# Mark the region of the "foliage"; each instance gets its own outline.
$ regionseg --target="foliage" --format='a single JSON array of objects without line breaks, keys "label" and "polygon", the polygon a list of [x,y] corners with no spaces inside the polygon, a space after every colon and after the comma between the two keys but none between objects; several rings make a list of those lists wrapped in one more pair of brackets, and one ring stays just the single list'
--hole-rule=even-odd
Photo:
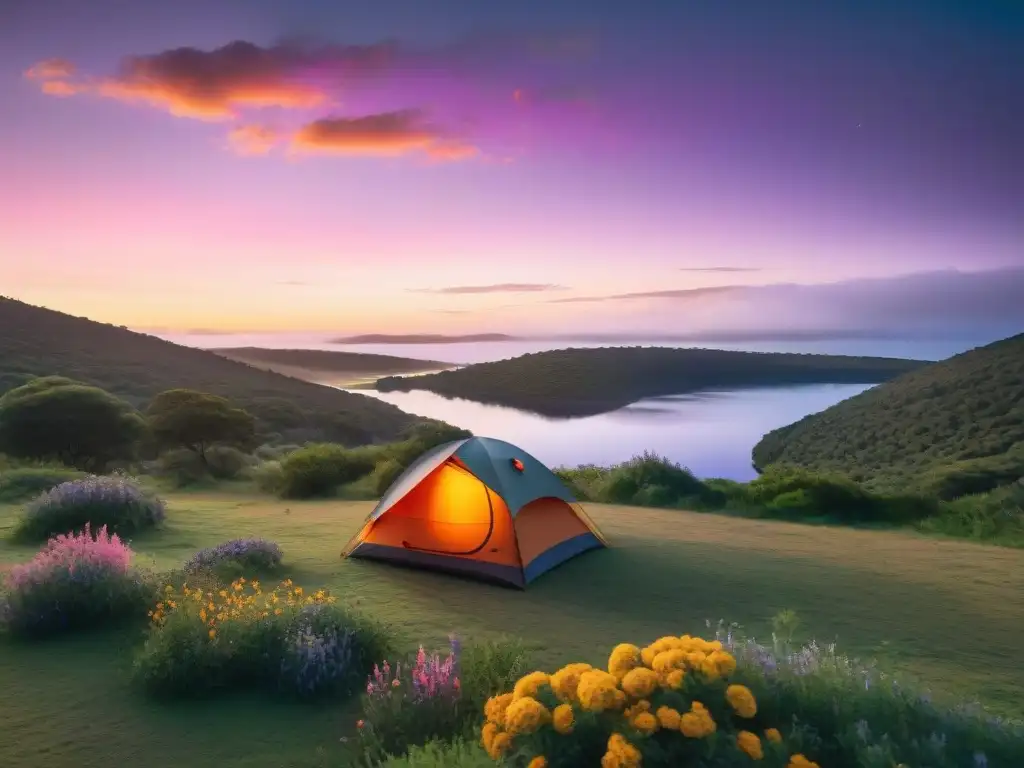
[{"label": "foliage", "polygon": [[177,590],[170,584],[151,613],[152,623],[149,635],[134,662],[135,679],[149,692],[163,696],[200,696],[235,688],[261,687],[307,698],[329,692],[351,693],[374,658],[382,658],[390,649],[390,641],[381,627],[368,618],[337,605],[335,598],[322,589],[308,595],[288,579],[266,593],[258,582],[241,578],[216,591],[184,584]]},{"label": "foliage", "polygon": [[960,538],[996,542],[1009,546],[1024,547],[1024,479],[1012,485],[997,489],[989,493],[967,496],[942,504],[941,514],[923,521],[921,526],[924,530]]},{"label": "foliage", "polygon": [[555,417],[592,415],[616,409],[641,399],[711,389],[820,383],[879,383],[924,365],[916,361],[878,358],[646,347],[608,347],[547,351],[494,362],[476,364],[438,373],[409,377],[384,377],[375,384],[380,391],[429,390],[448,397],[456,397],[517,408]]},{"label": "foliage", "polygon": [[390,757],[379,764],[379,768],[493,768],[495,763],[477,742],[460,739],[449,742],[439,740],[430,742],[422,746],[411,747],[405,755]]},{"label": "foliage", "polygon": [[55,372],[110,391],[141,407],[160,392],[175,388],[188,388],[226,397],[256,417],[260,435],[279,434],[284,441],[327,440],[353,445],[393,439],[420,420],[389,404],[367,397],[258,369],[203,350],[176,345],[148,335],[30,305],[10,299],[0,298],[0,392],[23,383],[26,375],[45,376]]},{"label": "foliage", "polygon": [[347,449],[342,446],[333,444],[311,444],[289,454],[281,460],[282,482],[279,493],[286,498],[308,498],[332,495],[340,486],[359,480],[374,470],[377,454],[368,449]]},{"label": "foliage", "polygon": [[868,668],[813,643],[800,648],[766,647],[720,627],[712,642],[687,635],[663,637],[643,648],[625,642],[612,650],[605,670],[585,664],[568,664],[554,673],[532,672],[519,679],[512,689],[487,701],[480,741],[491,756],[514,766],[647,766],[748,766],[754,759],[759,765],[796,768],[818,765],[840,768],[890,768],[895,765],[924,765],[946,768],[975,764],[1009,765],[1024,745],[1024,729],[1007,722],[983,718],[968,708],[945,710],[932,705],[929,700]]},{"label": "foliage", "polygon": [[685,502],[713,505],[724,500],[686,469],[668,459],[649,452],[645,452],[611,469],[605,479],[600,491],[603,498],[612,503],[657,506],[675,506]]},{"label": "foliage", "polygon": [[120,475],[108,476],[92,476],[65,482],[42,494],[27,505],[15,529],[15,538],[25,541],[43,540],[52,535],[80,530],[90,524],[95,528],[103,525],[119,535],[133,534],[159,525],[165,518],[165,505],[162,500],[146,492],[130,479]]},{"label": "foliage", "polygon": [[284,472],[280,460],[265,460],[258,464],[250,471],[250,475],[258,490],[264,493],[281,495],[285,485]]},{"label": "foliage", "polygon": [[415,658],[405,663],[398,661],[393,668],[387,661],[375,665],[367,680],[362,717],[357,723],[359,755],[363,762],[373,764],[392,756],[401,755],[411,747],[424,745],[435,739],[449,740],[472,737],[478,712],[488,698],[512,683],[523,667],[525,654],[521,644],[509,641],[473,643],[466,647],[452,635],[446,655],[427,653],[421,645]]},{"label": "foliage", "polygon": [[778,463],[795,464],[814,471],[844,471],[874,489],[919,490],[948,501],[960,495],[988,491],[1024,476],[1024,333],[906,374],[795,423],[766,434],[753,450],[754,463],[761,468]]},{"label": "foliage", "polygon": [[0,450],[17,457],[38,460],[57,460],[66,465],[89,471],[103,470],[110,461],[133,458],[137,444],[145,432],[145,422],[129,403],[101,389],[64,378],[50,376],[36,379],[7,392],[0,399]]},{"label": "foliage", "polygon": [[246,539],[236,539],[196,552],[185,564],[184,571],[188,574],[194,574],[203,571],[210,571],[219,573],[236,571],[235,576],[255,572],[263,574],[274,571],[280,567],[283,556],[282,548],[274,542],[263,539],[250,538]]},{"label": "foliage", "polygon": [[36,496],[64,482],[79,479],[85,476],[83,472],[56,466],[26,466],[4,469],[0,469],[0,503],[17,502]]},{"label": "foliage", "polygon": [[18,637],[36,638],[143,616],[156,593],[153,583],[147,575],[132,566],[133,553],[125,543],[102,527],[94,534],[87,525],[81,533],[53,537],[29,562],[14,567],[7,575],[0,598],[0,629]]},{"label": "foliage", "polygon": [[428,420],[413,427],[405,432],[398,441],[385,447],[383,454],[386,458],[391,459],[398,463],[403,470],[413,463],[416,459],[428,451],[443,444],[472,437],[472,432],[441,422],[433,420]]},{"label": "foliage", "polygon": [[207,451],[214,443],[239,448],[253,448],[255,439],[255,419],[245,410],[235,407],[224,397],[186,389],[174,389],[157,394],[147,408],[146,415],[154,438],[159,446],[165,449],[184,447],[196,453],[203,463],[207,464]]},{"label": "foliage", "polygon": [[234,480],[244,476],[256,462],[253,457],[232,446],[215,445],[205,449],[205,458],[190,449],[181,448],[168,451],[160,456],[157,466],[157,472],[170,480],[178,487],[187,487],[210,479],[217,480]]},{"label": "foliage", "polygon": [[375,494],[382,497],[387,491],[403,473],[406,470],[398,460],[392,458],[382,460],[376,464],[372,474],[372,484]]}]

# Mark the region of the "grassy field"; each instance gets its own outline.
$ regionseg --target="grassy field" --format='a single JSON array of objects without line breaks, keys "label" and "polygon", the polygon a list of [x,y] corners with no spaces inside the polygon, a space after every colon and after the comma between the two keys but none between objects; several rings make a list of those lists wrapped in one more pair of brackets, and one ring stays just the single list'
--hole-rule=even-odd
[{"label": "grassy field", "polygon": [[[325,586],[366,606],[393,625],[408,643],[441,643],[452,630],[468,637],[515,633],[530,640],[543,667],[575,659],[601,662],[615,641],[645,641],[667,633],[700,632],[706,619],[736,621],[760,635],[778,610],[794,609],[820,641],[837,640],[849,654],[873,657],[927,683],[936,693],[979,698],[997,713],[1023,716],[1024,664],[1018,650],[1024,630],[1024,552],[897,533],[806,526],[662,510],[590,505],[589,510],[613,546],[569,562],[523,592],[370,562],[342,561],[338,553],[371,508],[368,502],[284,502],[253,496],[206,493],[171,496],[168,526],[133,543],[142,558],[161,570],[179,566],[194,550],[235,537],[257,535],[275,540],[284,548],[288,575],[305,586]],[[330,765],[341,749],[339,738],[351,731],[351,714],[340,708],[276,703],[254,696],[175,706],[151,704],[126,683],[131,648],[139,638],[123,632],[26,646],[5,646],[0,653],[1,766],[62,768],[98,766],[290,767]],[[32,551],[0,542],[0,564],[26,559]],[[0,506],[0,537],[9,529],[17,508]]]}]

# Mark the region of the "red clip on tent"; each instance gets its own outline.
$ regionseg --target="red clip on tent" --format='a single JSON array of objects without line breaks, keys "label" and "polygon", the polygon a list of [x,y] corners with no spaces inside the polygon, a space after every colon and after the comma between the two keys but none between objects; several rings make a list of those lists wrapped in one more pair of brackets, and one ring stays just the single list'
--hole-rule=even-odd
[{"label": "red clip on tent", "polygon": [[482,577],[523,588],[546,571],[587,550],[606,546],[606,541],[562,481],[538,460],[505,441],[475,437],[442,445],[423,455],[406,470],[384,495],[360,531],[347,546],[344,556],[388,561]]}]

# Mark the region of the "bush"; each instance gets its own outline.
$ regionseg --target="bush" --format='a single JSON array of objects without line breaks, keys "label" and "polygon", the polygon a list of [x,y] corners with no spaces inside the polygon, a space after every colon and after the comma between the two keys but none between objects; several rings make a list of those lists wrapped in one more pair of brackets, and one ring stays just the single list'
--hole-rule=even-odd
[{"label": "bush", "polygon": [[374,491],[377,496],[382,496],[395,482],[401,476],[405,469],[396,459],[385,459],[376,465],[372,474],[372,483]]},{"label": "bush", "polygon": [[39,466],[40,467],[23,467],[0,470],[0,503],[17,502],[36,496],[65,482],[85,477],[85,473],[79,471],[64,468]]},{"label": "bush", "polygon": [[232,446],[215,445],[206,450],[206,458],[209,474],[216,480],[234,480],[244,475],[247,470],[257,463],[254,457]]},{"label": "bush", "polygon": [[158,525],[165,519],[165,506],[163,501],[145,492],[134,483],[122,476],[90,476],[82,479],[65,482],[42,494],[27,506],[14,531],[15,538],[25,541],[44,540],[53,535],[81,530],[89,523],[95,529],[102,526],[122,536],[138,532]]},{"label": "bush", "polygon": [[267,461],[279,459],[291,452],[298,450],[301,446],[292,444],[278,445],[265,444],[260,446],[255,450],[254,454],[257,459],[261,461]]},{"label": "bush", "polygon": [[282,693],[307,697],[328,693],[351,693],[357,688],[374,659],[386,657],[391,645],[382,628],[365,617],[337,605],[334,598],[322,590],[308,596],[288,580],[265,593],[258,582],[240,579],[220,590],[166,586],[162,600],[153,608],[151,630],[134,663],[134,679],[153,695],[189,697],[233,689],[259,687]]},{"label": "bush", "polygon": [[971,765],[1014,765],[1024,746],[1024,729],[1005,722],[989,721],[967,710],[942,710],[897,683],[813,643],[803,648],[769,648],[721,631],[712,642],[688,636],[663,638],[643,648],[625,643],[612,649],[606,671],[583,664],[569,664],[551,675],[535,671],[521,678],[511,690],[486,702],[481,740],[490,755],[518,767],[542,765],[552,768],[594,766],[668,766],[713,765],[728,768],[756,764],[768,767],[889,768],[895,765],[926,765],[938,768]]},{"label": "bush", "polygon": [[132,566],[133,551],[115,535],[110,535],[104,526],[94,536],[88,525],[80,534],[55,536],[29,562],[13,567],[4,580],[4,592],[0,596],[0,629],[18,637],[39,637],[144,616],[156,593],[154,584],[148,575]]},{"label": "bush", "polygon": [[203,482],[210,476],[198,453],[182,447],[164,452],[156,462],[156,472],[169,480],[177,487],[186,487]]},{"label": "bush", "polygon": [[404,663],[374,665],[363,698],[363,715],[358,724],[359,747],[363,762],[372,764],[392,756],[401,756],[411,747],[424,745],[436,739],[447,741],[459,738],[472,738],[478,713],[487,699],[510,684],[522,669],[524,654],[521,644],[509,642],[472,645],[465,649],[454,635],[446,654],[427,654],[422,646],[414,659]]},{"label": "bush", "polygon": [[279,545],[268,540],[251,538],[232,540],[219,545],[201,550],[190,558],[183,569],[187,575],[207,571],[235,576],[253,572],[264,574],[280,568],[283,554]]},{"label": "bush", "polygon": [[685,505],[715,505],[725,500],[692,474],[689,470],[668,459],[648,451],[608,470],[607,474],[597,485],[596,492],[599,499],[608,503],[671,507]]},{"label": "bush", "polygon": [[451,742],[433,741],[421,746],[411,747],[404,756],[391,757],[379,764],[381,768],[492,768],[496,764],[475,741],[458,739]]},{"label": "bush", "polygon": [[1006,545],[1024,547],[1024,480],[1010,486],[998,489],[989,493],[967,496],[942,504],[939,514],[922,521],[921,528],[927,531],[982,541],[995,541]]},{"label": "bush", "polygon": [[251,476],[256,486],[261,492],[278,495],[282,493],[285,481],[283,469],[279,460],[266,460],[258,464],[251,472]]},{"label": "bush", "polygon": [[342,446],[333,444],[311,444],[290,454],[281,460],[282,482],[280,494],[288,498],[309,498],[331,495],[341,486],[358,480],[372,472],[375,466],[377,455],[370,449],[347,449]]}]

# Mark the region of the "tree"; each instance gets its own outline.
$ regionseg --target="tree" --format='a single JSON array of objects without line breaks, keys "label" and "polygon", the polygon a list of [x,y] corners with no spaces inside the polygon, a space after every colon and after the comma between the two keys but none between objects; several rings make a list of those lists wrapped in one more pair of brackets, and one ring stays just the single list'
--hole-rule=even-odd
[{"label": "tree", "polygon": [[172,389],[156,395],[151,402],[146,413],[155,441],[163,448],[183,447],[194,451],[207,466],[206,450],[213,444],[230,445],[244,450],[253,447],[255,440],[255,418],[246,411],[233,405],[223,397],[187,389]]},{"label": "tree", "polygon": [[38,378],[6,392],[0,399],[0,451],[25,459],[44,460],[56,459],[69,466],[93,472],[101,472],[110,461],[133,458],[139,441],[145,433],[146,425],[141,416],[131,404],[102,389],[66,378],[53,376]]}]

